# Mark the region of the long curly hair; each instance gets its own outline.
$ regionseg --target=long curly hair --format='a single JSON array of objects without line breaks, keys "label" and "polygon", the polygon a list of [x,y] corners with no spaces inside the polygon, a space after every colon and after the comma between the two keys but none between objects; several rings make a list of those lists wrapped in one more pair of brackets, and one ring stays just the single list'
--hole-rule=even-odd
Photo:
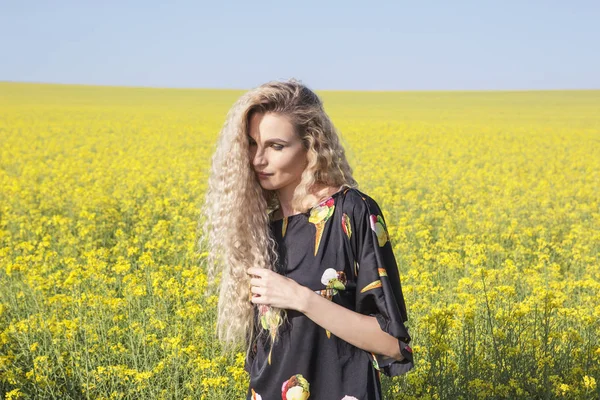
[{"label": "long curly hair", "polygon": [[[217,317],[217,333],[224,349],[230,349],[245,342],[247,353],[253,345],[255,324],[254,305],[250,300],[250,277],[246,271],[250,266],[275,270],[278,262],[276,243],[269,229],[270,213],[280,206],[276,192],[262,188],[252,166],[248,136],[251,116],[255,113],[276,113],[289,119],[307,151],[307,165],[295,190],[292,202],[293,209],[307,212],[311,205],[304,204],[307,195],[312,194],[317,185],[357,187],[336,129],[324,110],[322,101],[314,92],[294,78],[286,81],[271,81],[247,92],[238,99],[229,111],[217,141],[199,221],[200,232],[199,249],[207,252],[207,271],[209,287],[218,285],[219,295]],[[276,332],[286,317],[285,309],[268,308],[277,323],[275,331],[270,328],[272,341],[276,340]]]}]

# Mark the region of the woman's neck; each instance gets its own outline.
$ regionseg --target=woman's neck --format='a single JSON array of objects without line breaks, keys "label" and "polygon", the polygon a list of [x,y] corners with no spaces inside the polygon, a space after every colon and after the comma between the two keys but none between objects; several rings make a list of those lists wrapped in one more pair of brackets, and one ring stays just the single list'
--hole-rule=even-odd
[{"label": "woman's neck", "polygon": [[[316,190],[314,194],[309,194],[306,199],[305,204],[309,204],[309,208],[317,205],[324,200],[328,198],[343,188],[344,184],[338,188],[329,186],[321,186]],[[274,219],[280,219],[286,216],[294,215],[303,212],[302,210],[296,210],[292,208],[291,201],[292,197],[291,196],[287,199],[282,200],[278,192],[278,197],[280,202],[280,206],[274,213]],[[292,193],[293,196],[293,190]]]}]

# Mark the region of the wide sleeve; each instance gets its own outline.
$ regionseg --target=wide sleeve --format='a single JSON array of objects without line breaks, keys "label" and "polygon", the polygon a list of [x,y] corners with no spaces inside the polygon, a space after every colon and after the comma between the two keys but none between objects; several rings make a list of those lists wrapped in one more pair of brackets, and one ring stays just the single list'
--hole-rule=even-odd
[{"label": "wide sleeve", "polygon": [[381,329],[397,339],[400,352],[404,358],[400,361],[382,355],[372,354],[376,361],[374,365],[387,376],[395,376],[403,374],[414,368],[412,350],[408,345],[411,339],[407,328],[404,324],[408,318],[400,281],[398,268],[391,244],[383,214],[375,200],[363,194],[355,201],[351,219],[355,228],[355,234],[351,241],[355,257],[356,290],[355,295],[355,312],[376,317]]}]

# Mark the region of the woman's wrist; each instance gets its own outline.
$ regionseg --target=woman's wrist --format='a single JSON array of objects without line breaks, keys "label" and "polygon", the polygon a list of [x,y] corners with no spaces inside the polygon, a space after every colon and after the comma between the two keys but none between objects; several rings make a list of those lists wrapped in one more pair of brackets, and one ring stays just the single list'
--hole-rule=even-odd
[{"label": "woman's wrist", "polygon": [[301,313],[305,314],[309,306],[311,297],[317,294],[305,286],[299,285],[295,298],[296,302],[295,309]]}]

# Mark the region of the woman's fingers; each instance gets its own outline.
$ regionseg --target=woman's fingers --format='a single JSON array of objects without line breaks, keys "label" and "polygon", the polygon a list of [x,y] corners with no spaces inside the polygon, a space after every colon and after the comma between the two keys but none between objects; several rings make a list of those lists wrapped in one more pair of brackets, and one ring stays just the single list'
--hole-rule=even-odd
[{"label": "woman's fingers", "polygon": [[251,275],[253,275],[261,277],[267,274],[267,273],[271,271],[264,268],[251,267],[247,269],[247,273]]},{"label": "woman's fingers", "polygon": [[252,286],[251,288],[251,292],[255,294],[263,295],[264,294],[266,290],[265,288],[256,286]]},{"label": "woman's fingers", "polygon": [[250,284],[253,286],[264,286],[265,281],[261,278],[251,278],[250,280]]},{"label": "woman's fingers", "polygon": [[249,283],[250,287],[250,301],[255,304],[265,304],[277,307],[286,308],[286,304],[290,301],[289,297],[286,293],[291,292],[288,289],[290,284],[297,284],[292,280],[268,269],[252,267],[247,269],[247,273],[250,275]]},{"label": "woman's fingers", "polygon": [[257,304],[269,304],[268,300],[264,297],[260,296],[252,296],[251,301],[252,303]]}]

